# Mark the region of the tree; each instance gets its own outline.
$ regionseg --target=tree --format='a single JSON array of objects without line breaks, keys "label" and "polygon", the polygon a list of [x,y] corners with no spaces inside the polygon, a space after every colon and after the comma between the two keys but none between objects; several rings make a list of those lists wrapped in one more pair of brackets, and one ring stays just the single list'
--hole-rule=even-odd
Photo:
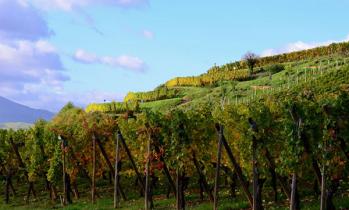
[{"label": "tree", "polygon": [[243,56],[242,61],[243,59],[246,63],[249,70],[250,76],[253,74],[253,70],[258,61],[259,56],[252,52],[248,52]]}]

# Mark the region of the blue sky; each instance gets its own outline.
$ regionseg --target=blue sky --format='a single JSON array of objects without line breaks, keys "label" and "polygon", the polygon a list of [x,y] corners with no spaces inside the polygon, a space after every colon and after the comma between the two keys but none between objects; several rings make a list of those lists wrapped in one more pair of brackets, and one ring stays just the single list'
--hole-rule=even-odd
[{"label": "blue sky", "polygon": [[84,106],[91,102],[103,102],[103,100],[121,100],[128,91],[143,91],[150,90],[169,79],[176,76],[199,75],[216,63],[220,65],[231,61],[239,60],[246,51],[253,51],[262,56],[305,49],[334,42],[349,40],[349,14],[347,10],[349,2],[344,0],[335,0],[251,1],[216,0],[218,1],[180,0],[173,1],[159,0],[0,0],[0,95],[35,108],[43,108],[56,111],[69,101]]}]

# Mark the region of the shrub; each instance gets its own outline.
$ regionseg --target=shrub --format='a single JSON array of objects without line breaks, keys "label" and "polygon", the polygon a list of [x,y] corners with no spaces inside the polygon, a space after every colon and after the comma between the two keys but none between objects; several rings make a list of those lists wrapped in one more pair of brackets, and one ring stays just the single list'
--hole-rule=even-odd
[{"label": "shrub", "polygon": [[281,64],[273,64],[267,67],[267,71],[273,74],[277,73],[281,71],[285,70],[285,66]]}]

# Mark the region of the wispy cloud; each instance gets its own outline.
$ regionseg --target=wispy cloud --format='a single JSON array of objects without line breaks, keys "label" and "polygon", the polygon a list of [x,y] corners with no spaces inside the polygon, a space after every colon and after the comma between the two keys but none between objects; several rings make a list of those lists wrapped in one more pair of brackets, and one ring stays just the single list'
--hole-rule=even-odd
[{"label": "wispy cloud", "polygon": [[1,96],[7,97],[15,100],[19,102],[29,100],[35,101],[38,103],[44,103],[36,99],[38,95],[47,94],[57,94],[62,92],[64,87],[65,82],[71,79],[67,76],[59,54],[54,46],[49,42],[45,40],[50,37],[53,33],[49,28],[47,24],[38,11],[24,0],[0,0],[0,92]]},{"label": "wispy cloud", "polygon": [[126,9],[130,9],[141,8],[145,7],[149,4],[149,0],[16,0],[23,5],[27,6],[31,5],[38,9],[45,11],[56,10],[77,14],[91,29],[100,35],[103,35],[103,33],[96,25],[93,17],[86,12],[86,8],[96,6],[105,6]]},{"label": "wispy cloud", "polygon": [[119,7],[124,8],[136,8],[145,6],[149,4],[149,0],[49,0],[51,1],[45,0],[21,0],[24,1],[28,1],[30,2],[37,7],[45,10],[58,9],[56,10],[72,11],[78,8],[88,7],[89,6],[102,5]]},{"label": "wispy cloud", "polygon": [[82,18],[82,19],[87,25],[89,27],[98,34],[100,35],[104,35],[104,33],[96,26],[94,18],[89,14],[82,8],[76,8],[75,10],[75,14],[81,18]]},{"label": "wispy cloud", "polygon": [[155,35],[154,32],[153,32],[149,30],[143,30],[142,33],[143,36],[148,39],[153,39]]},{"label": "wispy cloud", "polygon": [[[26,87],[30,86],[34,84],[38,84],[58,87],[60,83],[68,80],[63,71],[64,68],[59,55],[53,45],[42,38],[49,38],[51,34],[46,22],[39,14],[36,9],[26,4],[24,0],[16,0],[12,1],[6,0],[0,0],[0,82],[3,88],[6,92],[10,91],[11,87],[15,87],[17,91],[24,91]],[[13,84],[7,87],[3,85],[9,83]]]},{"label": "wispy cloud", "polygon": [[145,62],[141,59],[137,57],[125,55],[117,56],[116,57],[112,56],[104,56],[98,57],[96,54],[88,52],[82,49],[78,49],[75,53],[73,57],[76,61],[87,64],[100,64],[107,65],[112,67],[124,69],[133,71],[138,72],[143,72],[146,70],[146,66]]},{"label": "wispy cloud", "polygon": [[98,58],[97,57],[94,53],[90,53],[84,50],[80,49],[78,49],[75,53],[74,55],[74,59],[79,62],[88,63],[94,63],[98,62]]},{"label": "wispy cloud", "polygon": [[146,67],[146,65],[144,61],[137,57],[130,56],[126,55],[120,55],[122,56],[115,57],[107,56],[103,57],[100,59],[101,63],[115,67],[120,68],[132,70],[136,71],[141,72],[145,71]]},{"label": "wispy cloud", "polygon": [[305,42],[299,41],[292,43],[290,43],[281,48],[269,49],[264,50],[261,54],[262,57],[270,56],[284,53],[288,53],[298,51],[310,49],[322,46],[326,46],[332,43],[336,43],[340,42],[349,41],[349,33],[346,38],[342,40],[330,40],[322,42],[307,43]]},{"label": "wispy cloud", "polygon": [[25,41],[22,40],[11,43],[12,45],[0,44],[0,95],[6,97],[27,105],[31,105],[35,104],[34,108],[44,108],[55,111],[52,107],[61,106],[62,104],[49,103],[41,98],[44,94],[47,98],[51,94],[52,98],[64,92],[64,83],[70,80],[70,76],[67,76],[59,56],[52,45],[45,41],[40,40],[35,42]]},{"label": "wispy cloud", "polygon": [[48,37],[54,33],[49,29],[47,24],[45,20],[41,17],[38,11],[34,8],[18,0],[0,0],[0,36],[1,42],[7,42],[16,39],[32,40],[31,41],[39,39]]},{"label": "wispy cloud", "polygon": [[[120,7],[132,7],[141,6],[148,1],[111,1],[103,0],[99,1],[83,0],[74,1],[62,0],[37,0],[0,0],[0,95],[20,103],[36,108],[44,108],[53,111],[58,111],[63,105],[69,101],[74,101],[77,105],[84,106],[92,102],[102,102],[105,100],[122,100],[124,94],[93,90],[87,90],[83,92],[74,92],[65,90],[65,85],[70,79],[61,60],[60,52],[48,40],[54,33],[50,28],[38,9],[52,9],[56,8],[65,11],[70,11],[74,10],[78,15],[84,12],[84,10],[78,11],[79,7],[98,5],[114,5]],[[136,57],[123,55],[118,57],[108,56],[99,57],[93,53],[89,53],[83,50],[77,50],[74,57],[77,61],[87,63],[98,63],[139,72],[144,70],[146,66],[142,60]],[[85,13],[84,17],[86,21],[90,23],[91,27],[94,25],[94,20]]]},{"label": "wispy cloud", "polygon": [[[65,75],[63,70],[64,68],[59,56],[55,51],[54,47],[50,43],[41,40],[34,42],[21,40],[11,43],[11,45],[4,44],[0,44],[0,82],[4,85],[9,84],[18,91],[25,92],[27,86],[37,86],[42,88],[46,88],[54,90],[58,90],[62,88],[64,82],[69,80],[69,77]],[[2,88],[8,89],[8,87],[0,86],[0,93]]]}]

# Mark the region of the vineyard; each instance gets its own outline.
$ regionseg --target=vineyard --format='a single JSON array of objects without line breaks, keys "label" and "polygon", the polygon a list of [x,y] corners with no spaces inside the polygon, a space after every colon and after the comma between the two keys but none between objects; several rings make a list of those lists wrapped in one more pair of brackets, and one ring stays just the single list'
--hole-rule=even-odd
[{"label": "vineyard", "polygon": [[268,57],[260,58],[253,75],[249,74],[245,63],[241,61],[214,67],[204,74],[196,77],[174,78],[152,91],[128,94],[123,102],[114,102],[99,104],[90,104],[85,110],[69,103],[49,122],[39,120],[28,130],[0,130],[0,175],[4,202],[0,205],[0,209],[49,209],[53,208],[80,209],[223,209],[293,209],[349,209],[349,43],[340,43],[310,50]]}]

